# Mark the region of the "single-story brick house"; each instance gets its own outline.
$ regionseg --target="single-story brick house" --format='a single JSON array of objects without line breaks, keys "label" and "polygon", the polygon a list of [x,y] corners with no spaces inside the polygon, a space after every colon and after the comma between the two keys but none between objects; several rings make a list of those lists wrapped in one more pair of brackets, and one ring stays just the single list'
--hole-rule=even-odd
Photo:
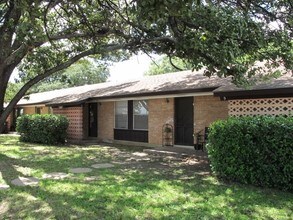
[{"label": "single-story brick house", "polygon": [[24,97],[18,104],[18,108],[23,108],[23,113],[29,112],[29,108],[38,113],[47,112],[64,115],[69,118],[68,139],[74,141],[89,140],[109,142],[143,143],[154,146],[162,145],[164,141],[165,130],[163,128],[166,124],[171,125],[171,140],[173,144],[178,145],[192,146],[196,141],[194,137],[197,132],[202,131],[216,120],[226,118],[231,115],[285,115],[292,116],[293,110],[293,77],[289,74],[268,82],[259,84],[249,89],[240,89],[233,85],[229,79],[214,77],[208,78],[203,75],[203,71],[193,72],[187,71],[145,77],[141,79],[122,83],[115,83],[109,82],[29,95],[29,97]]},{"label": "single-story brick house", "polygon": [[90,85],[82,86],[71,88],[60,89],[46,92],[36,93],[24,96],[18,103],[12,114],[11,113],[7,121],[8,123],[9,130],[14,130],[15,128],[15,121],[17,117],[23,114],[49,114],[53,113],[52,107],[48,106],[45,105],[53,99],[57,99],[55,98],[61,97],[72,94],[81,93],[83,93],[96,88],[96,86],[100,87],[100,83],[95,85]]}]

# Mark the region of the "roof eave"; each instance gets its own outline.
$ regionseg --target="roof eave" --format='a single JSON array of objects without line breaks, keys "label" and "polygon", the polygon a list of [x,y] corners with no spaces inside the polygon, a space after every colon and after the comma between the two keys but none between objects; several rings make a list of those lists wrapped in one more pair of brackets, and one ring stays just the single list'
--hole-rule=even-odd
[{"label": "roof eave", "polygon": [[16,107],[24,107],[28,106],[43,105],[47,105],[45,104],[49,102],[47,101],[45,102],[39,102],[31,103],[21,104],[17,104]]},{"label": "roof eave", "polygon": [[56,107],[61,106],[74,106],[83,104],[85,102],[95,100],[99,101],[100,100],[118,99],[125,98],[131,98],[144,97],[148,96],[149,97],[153,97],[165,95],[187,94],[190,93],[196,93],[211,92],[218,88],[218,86],[216,87],[210,87],[193,89],[177,90],[153,92],[132,93],[128,94],[121,95],[117,95],[98,97],[89,97],[89,98],[78,101],[71,102],[57,103],[47,103],[46,106]]},{"label": "roof eave", "polygon": [[70,107],[79,106],[86,102],[88,99],[84,99],[86,100],[78,101],[71,102],[55,103],[47,103],[46,106],[54,108],[55,107],[63,106],[66,107]]},{"label": "roof eave", "polygon": [[92,97],[101,100],[106,99],[125,98],[140,97],[144,97],[148,96],[150,97],[154,96],[169,95],[183,94],[188,93],[194,93],[207,92],[211,92],[219,87],[218,85],[217,87],[213,87],[199,88],[193,89],[175,90],[164,91],[152,92],[145,92],[120,95],[116,95],[100,97]]},{"label": "roof eave", "polygon": [[267,98],[274,98],[289,97],[293,97],[293,90],[292,86],[287,88],[279,88],[269,89],[249,90],[241,90],[221,91],[216,91],[215,90],[214,95],[220,97],[222,101],[223,100],[243,99],[248,99]]}]

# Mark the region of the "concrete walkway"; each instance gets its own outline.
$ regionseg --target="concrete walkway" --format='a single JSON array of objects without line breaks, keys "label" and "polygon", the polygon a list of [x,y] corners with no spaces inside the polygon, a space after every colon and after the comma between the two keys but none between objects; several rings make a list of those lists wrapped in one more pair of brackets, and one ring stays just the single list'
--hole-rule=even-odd
[{"label": "concrete walkway", "polygon": [[[177,167],[184,167],[189,169],[193,172],[203,175],[209,175],[210,171],[209,162],[207,152],[191,149],[193,148],[175,147],[158,147],[156,148],[148,149],[144,149],[143,152],[123,153],[127,155],[124,155],[120,150],[116,149],[117,152],[112,151],[114,154],[117,153],[117,161],[112,161],[112,163],[99,163],[93,164],[89,167],[83,167],[69,168],[69,174],[67,173],[58,172],[46,173],[43,175],[43,179],[61,180],[68,177],[70,173],[76,174],[85,173],[90,173],[94,169],[106,169],[115,167],[114,163],[115,164],[121,163],[120,165],[132,166],[136,169],[140,167],[145,168],[152,168],[160,167],[165,169],[168,167],[172,168]],[[34,177],[19,177],[11,181],[11,184],[19,186],[34,186],[38,185],[40,180]],[[94,181],[100,178],[96,176],[89,176],[91,177],[86,177],[86,181]],[[10,188],[10,186],[5,184],[0,184],[0,190],[6,190]]]}]

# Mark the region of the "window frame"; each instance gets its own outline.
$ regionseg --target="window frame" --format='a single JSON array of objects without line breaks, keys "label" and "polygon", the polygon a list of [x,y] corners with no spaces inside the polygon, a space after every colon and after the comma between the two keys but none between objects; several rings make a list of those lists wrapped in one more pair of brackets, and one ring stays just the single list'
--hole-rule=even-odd
[{"label": "window frame", "polygon": [[[129,105],[128,106],[128,101],[120,100],[122,101],[115,101],[114,110],[114,129],[116,129],[129,130],[129,125],[128,121],[129,117],[128,107]],[[126,127],[124,128],[118,128],[116,123],[117,103],[119,102],[125,102],[126,104],[126,114],[119,114],[122,115],[126,115],[127,118],[126,123]]]}]

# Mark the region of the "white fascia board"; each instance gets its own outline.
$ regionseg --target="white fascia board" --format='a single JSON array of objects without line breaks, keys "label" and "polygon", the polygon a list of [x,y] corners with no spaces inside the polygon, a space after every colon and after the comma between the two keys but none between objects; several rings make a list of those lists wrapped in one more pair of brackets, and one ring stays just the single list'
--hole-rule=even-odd
[{"label": "white fascia board", "polygon": [[19,106],[19,108],[32,107],[46,107],[46,105],[44,104],[23,104],[21,105],[16,105],[17,109]]}]

